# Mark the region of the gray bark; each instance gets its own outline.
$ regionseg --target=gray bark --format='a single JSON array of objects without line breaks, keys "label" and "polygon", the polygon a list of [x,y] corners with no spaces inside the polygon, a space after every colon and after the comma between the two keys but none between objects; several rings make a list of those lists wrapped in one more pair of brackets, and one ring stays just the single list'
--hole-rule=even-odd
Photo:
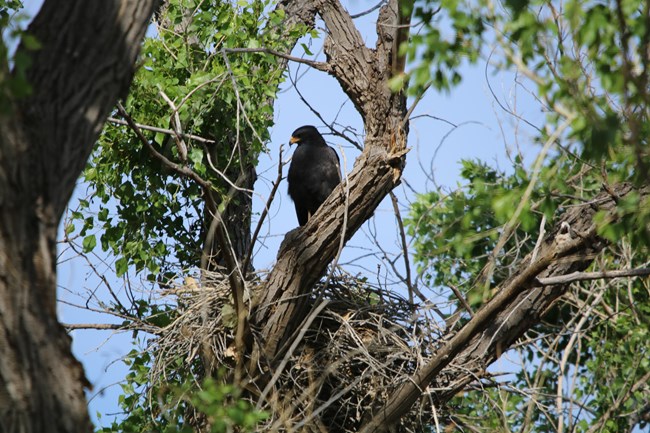
[{"label": "gray bark", "polygon": [[43,46],[37,51],[18,50],[32,60],[25,76],[32,87],[30,96],[13,102],[10,112],[0,116],[0,432],[88,432],[92,430],[83,389],[88,384],[81,366],[70,352],[70,338],[58,322],[56,314],[56,238],[57,228],[76,181],[111,109],[119,97],[125,96],[134,72],[134,65],[155,1],[118,0],[97,2],[80,0],[63,2],[48,0],[27,30]]}]

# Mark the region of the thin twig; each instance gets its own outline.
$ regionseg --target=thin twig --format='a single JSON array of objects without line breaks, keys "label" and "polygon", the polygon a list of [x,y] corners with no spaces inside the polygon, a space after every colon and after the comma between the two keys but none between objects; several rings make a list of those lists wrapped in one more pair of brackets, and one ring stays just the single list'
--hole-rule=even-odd
[{"label": "thin twig", "polygon": [[[174,136],[176,132],[170,129],[161,128],[142,124],[138,123],[134,123],[139,129],[154,132],[161,133]],[[181,136],[186,139],[189,139],[203,143],[210,144],[216,143],[216,141],[204,138],[196,135],[183,133]],[[107,120],[112,123],[120,125],[124,125],[129,126],[129,123],[127,121],[111,117],[110,116]]]},{"label": "thin twig", "polygon": [[398,223],[400,238],[402,246],[402,254],[404,262],[406,277],[405,281],[407,286],[409,297],[409,302],[411,303],[413,311],[415,309],[414,300],[414,294],[415,290],[412,280],[410,261],[404,226],[399,207],[398,199],[394,193],[390,190],[389,194],[393,205],[394,214]]},{"label": "thin twig", "polygon": [[225,48],[224,51],[230,53],[262,53],[271,54],[294,62],[299,63],[305,64],[323,72],[330,72],[330,66],[328,63],[309,60],[289,55],[279,51],[268,48]]},{"label": "thin twig", "polygon": [[254,247],[263,223],[268,214],[270,208],[282,179],[282,170],[284,165],[282,161],[283,145],[281,145],[279,149],[278,176],[274,182],[272,189],[252,236],[250,245],[243,263],[242,269],[247,270],[250,263]]},{"label": "thin twig", "polygon": [[329,302],[329,300],[323,300],[311,313],[304,321],[297,336],[292,343],[280,364],[276,369],[272,378],[266,386],[258,399],[257,408],[260,408],[266,396],[270,391],[280,376],[285,367],[291,358],[294,351],[304,336],[313,321]]},{"label": "thin twig", "polygon": [[455,285],[449,283],[448,286],[453,292],[455,296],[456,296],[470,316],[470,317],[474,317],[474,313],[471,307],[465,298]]},{"label": "thin twig", "polygon": [[159,93],[172,110],[171,118],[171,122],[174,127],[174,136],[181,161],[185,163],[187,162],[187,152],[188,154],[187,146],[184,141],[182,137],[182,127],[178,110],[174,103],[166,94],[162,89],[159,89]]},{"label": "thin twig", "polygon": [[198,183],[206,194],[206,199],[209,199],[214,207],[214,201],[212,198],[211,190],[212,186],[210,182],[205,180],[190,168],[173,162],[168,159],[157,151],[145,137],[140,129],[129,114],[126,111],[119,101],[117,105],[118,110],[139,139],[151,153],[153,157],[159,160],[166,166],[176,172]]},{"label": "thin twig", "polygon": [[369,14],[380,8],[388,0],[381,0],[379,3],[367,10],[350,16],[353,19],[359,18],[361,17]]},{"label": "thin twig", "polygon": [[594,272],[575,272],[570,274],[543,278],[538,278],[537,281],[543,285],[548,285],[565,284],[578,281],[583,281],[601,279],[609,279],[625,277],[645,276],[650,275],[650,268],[639,268],[635,269],[629,269]]}]

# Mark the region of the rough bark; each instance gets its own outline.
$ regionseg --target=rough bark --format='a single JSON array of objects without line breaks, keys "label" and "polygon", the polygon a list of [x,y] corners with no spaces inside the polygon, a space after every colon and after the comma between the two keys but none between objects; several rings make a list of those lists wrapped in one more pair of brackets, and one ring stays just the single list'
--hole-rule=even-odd
[{"label": "rough bark", "polygon": [[26,75],[32,89],[31,96],[14,102],[11,112],[0,117],[0,432],[87,432],[92,430],[83,390],[87,383],[81,366],[70,352],[70,339],[56,318],[56,236],[57,228],[76,181],[111,109],[119,97],[126,95],[134,70],[134,65],[155,0],[89,2],[82,0],[63,2],[48,0],[27,30],[43,45],[39,51],[20,50],[32,59]]}]

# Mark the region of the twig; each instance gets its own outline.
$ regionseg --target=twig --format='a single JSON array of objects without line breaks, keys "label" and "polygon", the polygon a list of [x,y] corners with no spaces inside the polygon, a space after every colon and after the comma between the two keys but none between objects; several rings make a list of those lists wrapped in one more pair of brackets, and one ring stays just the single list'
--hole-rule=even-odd
[{"label": "twig", "polygon": [[266,396],[269,392],[280,376],[285,367],[291,358],[294,351],[304,336],[313,321],[329,302],[329,300],[325,299],[317,306],[305,320],[300,328],[300,331],[289,348],[280,364],[275,371],[273,376],[269,382],[265,387],[258,400],[257,407],[259,410]]},{"label": "twig", "polygon": [[282,161],[283,145],[281,145],[279,151],[278,174],[269,196],[253,234],[250,245],[245,257],[242,267],[246,272],[250,263],[254,247],[263,223],[268,214],[270,208],[282,179],[282,170],[284,165]]},{"label": "twig", "polygon": [[[176,132],[170,129],[161,128],[142,124],[138,123],[134,123],[139,129],[144,130],[175,136]],[[183,138],[194,140],[202,143],[211,144],[216,143],[216,141],[204,138],[196,135],[190,134],[180,133]],[[130,126],[128,122],[124,120],[118,119],[110,116],[107,120],[112,123],[122,125]]]},{"label": "twig", "polygon": [[543,239],[546,233],[545,228],[546,219],[546,215],[544,214],[540,223],[539,234],[534,248],[531,257],[531,262],[534,262],[536,259]]},{"label": "twig", "polygon": [[136,134],[140,141],[145,145],[152,155],[152,156],[160,161],[166,166],[176,172],[197,182],[206,194],[206,198],[214,207],[214,200],[212,199],[211,188],[212,186],[210,182],[203,179],[198,174],[188,167],[174,163],[158,152],[145,137],[140,129],[129,114],[126,111],[119,101],[117,105],[118,110],[127,123]]},{"label": "twig", "polygon": [[583,281],[601,279],[608,279],[625,277],[644,276],[650,275],[650,268],[636,268],[638,269],[619,270],[592,272],[575,272],[570,274],[543,278],[538,278],[537,281],[543,285],[550,285],[565,284],[577,281]]},{"label": "twig", "polygon": [[134,328],[127,326],[125,326],[122,324],[94,324],[90,323],[86,324],[81,323],[79,324],[70,324],[62,323],[62,325],[67,331],[83,329],[106,330],[130,330]]},{"label": "twig", "polygon": [[367,15],[380,8],[387,0],[381,0],[379,3],[367,10],[350,16],[353,20],[354,19]]},{"label": "twig", "polygon": [[413,311],[415,310],[414,301],[414,293],[416,289],[413,284],[412,280],[408,249],[404,227],[400,211],[397,197],[391,190],[389,193],[393,206],[395,216],[397,220],[402,246],[402,255],[403,255],[406,277],[405,281],[407,286],[409,297],[409,302],[411,303]]},{"label": "twig", "polygon": [[334,135],[338,136],[346,140],[356,148],[361,151],[363,150],[363,147],[343,133],[338,132],[333,126],[335,121],[330,124],[323,117],[320,112],[315,109],[304,96],[298,87],[298,83],[296,79],[289,74],[289,78],[294,89],[303,103],[310,109],[310,111],[320,119],[322,123],[326,125]]},{"label": "twig", "polygon": [[181,161],[185,163],[187,162],[187,147],[182,137],[182,127],[178,110],[174,103],[166,94],[162,89],[159,89],[159,93],[172,110],[171,118],[171,122],[174,126],[174,136],[178,150]]},{"label": "twig", "polygon": [[299,63],[305,64],[323,72],[330,72],[330,66],[328,63],[309,60],[293,56],[268,48],[225,48],[224,51],[230,53],[262,53],[271,54],[294,62]]},{"label": "twig", "polygon": [[473,317],[474,313],[471,307],[460,291],[452,284],[448,284],[448,287],[452,290],[454,294],[458,299],[471,317]]}]

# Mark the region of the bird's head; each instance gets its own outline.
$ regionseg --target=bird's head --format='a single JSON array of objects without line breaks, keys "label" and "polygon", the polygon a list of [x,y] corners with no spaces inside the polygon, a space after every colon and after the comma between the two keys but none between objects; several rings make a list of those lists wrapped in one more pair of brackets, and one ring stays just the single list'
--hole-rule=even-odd
[{"label": "bird's head", "polygon": [[315,127],[311,125],[305,125],[295,130],[292,134],[290,140],[290,144],[296,144],[294,143],[303,144],[325,144],[325,141],[321,135]]}]

